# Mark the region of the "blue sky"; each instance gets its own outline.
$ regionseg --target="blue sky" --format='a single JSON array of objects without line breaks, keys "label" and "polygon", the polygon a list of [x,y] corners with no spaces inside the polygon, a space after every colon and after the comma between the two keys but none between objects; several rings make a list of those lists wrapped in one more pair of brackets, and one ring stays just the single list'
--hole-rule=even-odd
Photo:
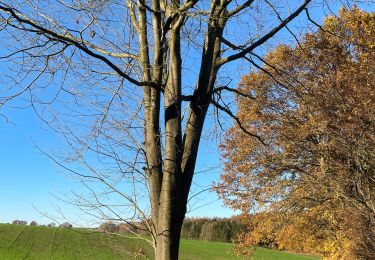
[{"label": "blue sky", "polygon": [[[58,135],[43,124],[37,117],[31,108],[20,109],[16,108],[3,108],[0,112],[8,117],[11,123],[0,118],[0,173],[1,177],[0,186],[0,222],[10,222],[15,219],[21,219],[29,221],[35,220],[41,223],[49,223],[51,220],[43,216],[39,211],[46,212],[53,216],[60,214],[55,207],[60,207],[64,215],[73,222],[77,222],[86,226],[83,215],[78,209],[62,203],[55,198],[54,194],[68,193],[72,190],[79,190],[81,186],[35,147],[34,143],[48,152],[63,145]],[[202,188],[206,188],[220,176],[220,157],[217,147],[218,139],[204,139],[201,144],[197,166],[197,171],[203,170],[214,167],[216,169],[198,175],[193,181],[200,186],[195,186],[194,191],[198,191]],[[193,205],[196,209],[187,215],[192,216],[212,216],[227,217],[233,215],[233,211],[222,206],[222,202],[218,199],[214,193],[207,192],[197,197]],[[313,12],[318,21],[322,21],[323,13],[319,12]],[[15,106],[24,104],[20,98],[11,103]],[[236,86],[240,77],[238,71],[232,86]],[[207,121],[205,129],[209,130],[213,121]],[[285,39],[290,37],[284,34]],[[245,70],[249,69],[245,65]],[[235,68],[226,68],[230,70]]]},{"label": "blue sky", "polygon": [[[4,111],[11,123],[1,122],[0,127],[0,160],[2,181],[0,183],[0,222],[6,223],[16,219],[21,219],[29,221],[35,220],[41,223],[48,223],[52,221],[37,211],[46,212],[52,216],[60,216],[60,212],[55,207],[60,207],[67,218],[73,222],[85,225],[86,223],[82,218],[82,213],[77,209],[61,202],[54,196],[64,193],[68,193],[72,190],[78,190],[82,187],[58,166],[53,163],[48,157],[38,150],[35,144],[44,150],[49,151],[62,145],[58,135],[43,124],[31,109],[11,109]],[[233,215],[233,211],[228,208],[224,208],[214,193],[206,192],[193,201],[190,216],[219,216],[224,217]],[[197,170],[220,166],[220,159],[215,143],[203,139],[197,166]],[[199,174],[194,180],[200,187],[194,186],[194,192],[207,187],[219,176],[221,170],[218,169]]]},{"label": "blue sky", "polygon": [[0,216],[0,222],[10,222],[15,219],[24,219],[28,221],[35,220],[48,223],[48,219],[43,219],[34,206],[42,211],[50,212],[52,205],[56,201],[50,192],[63,191],[74,186],[73,181],[59,171],[58,167],[35,147],[34,142],[40,146],[46,148],[58,145],[58,140],[55,134],[46,128],[43,128],[39,120],[31,109],[13,109],[6,113],[12,123],[6,123],[2,122],[0,125],[0,145],[2,148],[0,151],[1,177],[0,192],[1,190],[0,203],[1,207]]}]

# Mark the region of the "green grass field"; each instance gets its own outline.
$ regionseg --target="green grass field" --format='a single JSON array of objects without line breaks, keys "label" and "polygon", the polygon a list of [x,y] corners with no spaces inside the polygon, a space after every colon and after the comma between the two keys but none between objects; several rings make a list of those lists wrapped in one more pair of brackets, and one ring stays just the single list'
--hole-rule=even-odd
[{"label": "green grass field", "polygon": [[[0,224],[0,260],[23,259],[97,259],[153,259],[153,249],[145,242],[139,239],[129,238],[108,234],[104,234],[87,230],[41,227],[21,226],[5,224]],[[214,242],[181,240],[180,259],[187,260],[194,260],[249,259],[251,258],[238,257],[235,255],[231,244]],[[253,260],[274,260],[278,259],[283,260],[298,260],[317,259],[319,258],[293,254],[267,249],[260,248],[256,250]],[[133,252],[140,252],[141,250],[144,256],[135,257]]]}]

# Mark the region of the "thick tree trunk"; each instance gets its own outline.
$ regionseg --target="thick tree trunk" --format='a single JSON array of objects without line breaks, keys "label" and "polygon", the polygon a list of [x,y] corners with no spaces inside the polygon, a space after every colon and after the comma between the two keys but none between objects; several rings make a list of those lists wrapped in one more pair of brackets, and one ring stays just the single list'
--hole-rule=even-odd
[{"label": "thick tree trunk", "polygon": [[[153,220],[155,226],[154,235],[156,242],[155,256],[156,260],[178,260],[181,228],[186,211],[189,192],[194,172],[200,139],[208,107],[210,103],[217,72],[216,61],[220,54],[220,41],[216,36],[221,34],[225,20],[212,20],[208,29],[202,56],[202,61],[197,86],[190,105],[190,110],[184,135],[182,139],[181,116],[181,54],[180,33],[179,29],[184,19],[176,19],[172,22],[168,37],[169,59],[169,72],[164,94],[165,138],[165,155],[162,172],[150,174],[150,178],[158,176],[158,180],[162,177],[161,186],[150,182],[151,189],[161,193],[154,197],[159,200],[151,200]],[[214,11],[219,13],[224,11],[220,8]],[[219,28],[215,27],[216,22],[220,24]],[[148,153],[154,151],[148,150]]]},{"label": "thick tree trunk", "polygon": [[172,223],[168,226],[165,226],[159,230],[159,234],[157,237],[155,253],[155,260],[174,260],[178,259],[179,254],[180,232],[181,234],[182,219],[173,219],[175,220],[165,222],[168,223]]},{"label": "thick tree trunk", "polygon": [[182,145],[181,122],[181,69],[180,36],[179,26],[183,22],[178,20],[171,23],[172,28],[169,34],[168,44],[169,48],[169,73],[164,95],[165,137],[165,155],[163,167],[162,181],[158,205],[153,208],[158,208],[156,227],[156,246],[155,257],[159,260],[167,260],[178,259],[180,234],[182,222],[185,211],[181,212],[181,165],[183,148]]}]

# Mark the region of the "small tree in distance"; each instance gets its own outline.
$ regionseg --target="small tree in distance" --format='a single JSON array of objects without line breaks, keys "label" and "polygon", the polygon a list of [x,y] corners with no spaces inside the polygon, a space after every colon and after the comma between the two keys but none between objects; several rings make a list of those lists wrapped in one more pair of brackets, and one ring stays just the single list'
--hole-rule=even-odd
[{"label": "small tree in distance", "polygon": [[112,222],[108,222],[101,224],[98,228],[99,231],[101,232],[118,233],[119,231],[119,225],[116,224]]},{"label": "small tree in distance", "polygon": [[73,227],[72,224],[68,223],[70,222],[65,222],[61,224],[60,223],[59,227],[66,228],[72,228]]},{"label": "small tree in distance", "polygon": [[49,223],[47,226],[50,227],[56,227],[56,223],[54,222]]},{"label": "small tree in distance", "polygon": [[18,225],[27,225],[27,221],[19,220],[15,220],[11,223],[13,224]]}]

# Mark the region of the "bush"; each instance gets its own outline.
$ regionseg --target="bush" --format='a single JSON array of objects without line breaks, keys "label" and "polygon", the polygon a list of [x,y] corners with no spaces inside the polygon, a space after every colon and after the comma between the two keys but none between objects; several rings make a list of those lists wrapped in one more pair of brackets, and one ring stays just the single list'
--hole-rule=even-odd
[{"label": "bush", "polygon": [[65,222],[63,223],[58,227],[68,228],[72,228],[72,224],[69,223],[69,222]]},{"label": "bush", "polygon": [[13,224],[20,225],[27,225],[27,221],[21,220],[15,220],[11,223]]},{"label": "bush", "polygon": [[101,224],[98,229],[98,230],[102,232],[117,233],[119,232],[119,225],[114,224],[116,223],[110,222],[104,222],[106,223]]}]

